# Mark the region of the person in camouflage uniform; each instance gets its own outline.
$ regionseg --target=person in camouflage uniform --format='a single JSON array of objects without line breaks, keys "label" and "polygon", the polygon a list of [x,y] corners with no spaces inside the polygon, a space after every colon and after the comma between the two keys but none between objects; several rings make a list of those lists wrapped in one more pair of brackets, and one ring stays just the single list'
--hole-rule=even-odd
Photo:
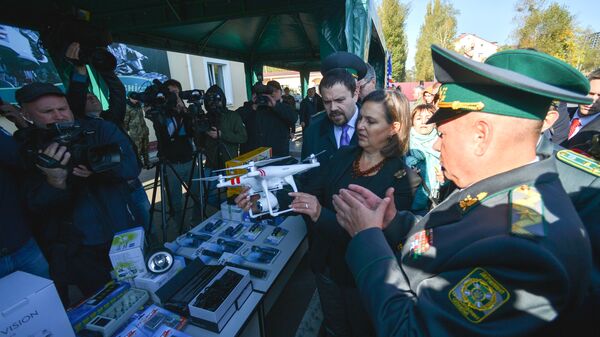
[{"label": "person in camouflage uniform", "polygon": [[126,112],[124,122],[124,127],[135,144],[137,148],[138,154],[141,158],[142,162],[145,167],[148,167],[150,163],[148,151],[149,135],[149,131],[144,118],[144,113],[140,102],[129,97],[127,103]]}]

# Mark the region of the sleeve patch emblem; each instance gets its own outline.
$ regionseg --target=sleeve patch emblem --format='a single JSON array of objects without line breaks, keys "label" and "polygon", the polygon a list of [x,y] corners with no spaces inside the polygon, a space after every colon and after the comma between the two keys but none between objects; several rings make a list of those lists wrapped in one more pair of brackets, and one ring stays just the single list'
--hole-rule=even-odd
[{"label": "sleeve patch emblem", "polygon": [[509,300],[510,296],[509,292],[486,271],[482,268],[475,268],[470,273],[451,289],[448,295],[451,302],[464,317],[471,322],[475,323],[479,323],[504,304]]}]

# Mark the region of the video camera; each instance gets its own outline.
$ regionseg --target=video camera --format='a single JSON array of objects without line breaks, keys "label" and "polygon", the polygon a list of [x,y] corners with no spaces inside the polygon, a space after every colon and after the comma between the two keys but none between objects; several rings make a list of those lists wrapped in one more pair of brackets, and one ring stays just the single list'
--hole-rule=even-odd
[{"label": "video camera", "polygon": [[94,133],[94,131],[84,130],[78,122],[62,122],[49,124],[47,130],[33,126],[23,130],[19,137],[24,143],[25,157],[27,164],[36,164],[48,168],[54,168],[61,167],[60,162],[37,151],[44,149],[53,142],[66,147],[71,156],[68,164],[68,168],[72,168],[80,165],[84,165],[89,168],[92,172],[99,173],[113,169],[119,166],[121,161],[121,153],[119,145],[115,143],[94,146],[88,145],[87,140],[88,136]]},{"label": "video camera", "polygon": [[254,87],[254,91],[256,94],[256,98],[254,102],[257,106],[269,106],[270,99],[266,96],[273,94],[273,88],[269,86],[265,85],[261,83],[257,83]]},{"label": "video camera", "polygon": [[140,93],[136,92],[130,92],[129,97],[135,100],[141,101],[145,105],[151,107],[151,113],[167,112],[170,110],[175,110],[177,103],[177,95],[169,91],[168,87],[157,79],[154,79],[151,86],[146,87],[145,91]]},{"label": "video camera", "polygon": [[[213,98],[210,94],[205,94],[204,90],[199,90],[195,89],[180,92],[180,97],[188,102],[189,105],[187,111],[191,119],[190,118],[193,136],[202,143],[205,132],[209,131],[215,124],[214,118],[211,118],[212,114],[208,111]],[[206,110],[203,109],[203,104]]]},{"label": "video camera", "polygon": [[74,16],[60,18],[53,22],[48,24],[46,28],[40,31],[40,40],[44,47],[55,54],[64,55],[69,45],[74,42],[78,42],[80,45],[78,60],[69,59],[69,61],[77,65],[82,65],[89,64],[101,71],[110,71],[115,69],[117,63],[116,58],[106,49],[112,42],[112,36],[108,30],[98,26],[94,25],[87,21],[75,18]]}]

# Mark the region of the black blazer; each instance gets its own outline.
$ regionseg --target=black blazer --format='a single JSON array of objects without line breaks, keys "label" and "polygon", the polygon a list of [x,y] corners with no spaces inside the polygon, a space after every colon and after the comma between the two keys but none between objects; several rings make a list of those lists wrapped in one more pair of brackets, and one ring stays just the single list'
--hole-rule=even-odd
[{"label": "black blazer", "polygon": [[315,272],[321,272],[328,268],[334,281],[339,284],[354,285],[353,278],[345,262],[344,258],[347,246],[351,238],[347,232],[338,224],[332,202],[333,195],[339,193],[339,188],[345,188],[351,183],[366,187],[382,198],[389,187],[395,187],[394,201],[398,210],[410,210],[415,192],[422,182],[418,174],[406,166],[403,157],[389,158],[378,173],[374,176],[368,177],[352,177],[352,164],[362,150],[359,146],[348,146],[340,149],[331,157],[330,165],[325,166],[319,173],[313,176],[313,183],[302,187],[303,191],[314,195],[318,198],[322,208],[320,218],[313,224],[308,218],[309,228],[313,239],[311,251],[309,253],[312,267]]},{"label": "black blazer", "polygon": [[590,150],[592,137],[596,134],[600,134],[600,116],[597,116],[594,120],[586,125],[580,129],[578,133],[570,139],[565,140],[561,145],[562,146],[569,149],[573,149],[575,148],[583,151],[587,153]]},{"label": "black blazer", "polygon": [[[303,143],[301,155],[303,159],[312,154],[317,154],[324,150],[327,151],[318,157],[321,167],[326,166],[328,162],[337,150],[337,144],[334,132],[334,124],[329,119],[325,111],[322,111],[314,116],[311,120],[310,124],[303,136]],[[357,137],[357,132],[355,131],[350,141],[350,146],[355,146],[358,144]]]}]

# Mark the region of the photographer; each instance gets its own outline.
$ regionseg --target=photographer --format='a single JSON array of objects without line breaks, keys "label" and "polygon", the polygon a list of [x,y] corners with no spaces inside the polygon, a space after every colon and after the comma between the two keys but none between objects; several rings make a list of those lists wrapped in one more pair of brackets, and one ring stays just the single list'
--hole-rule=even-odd
[{"label": "photographer", "polygon": [[28,209],[44,224],[40,229],[40,239],[50,263],[50,273],[65,304],[69,304],[67,285],[74,282],[87,297],[110,280],[111,265],[108,255],[111,242],[115,233],[131,227],[127,204],[129,194],[127,181],[136,178],[140,172],[130,140],[115,124],[98,119],[75,119],[64,95],[57,87],[46,83],[32,83],[16,91],[16,98],[22,108],[23,115],[34,123],[32,127],[20,130],[15,134],[15,138],[22,143],[22,155],[26,165],[27,178],[24,185]]},{"label": "photographer", "polygon": [[110,69],[96,68],[96,69],[106,84],[109,90],[109,109],[103,111],[100,100],[93,94],[88,92],[88,74],[86,66],[79,61],[80,46],[78,42],[73,42],[68,46],[65,56],[74,66],[74,72],[73,72],[67,93],[67,100],[72,110],[78,118],[83,117],[82,112],[86,117],[96,118],[100,117],[105,120],[115,123],[117,126],[122,127],[125,116],[126,104],[125,87],[114,72],[114,68]]},{"label": "photographer", "polygon": [[281,101],[281,85],[276,81],[270,81],[266,86],[258,83],[253,86],[253,101],[247,102],[237,110],[245,124],[248,135],[248,141],[242,147],[241,152],[244,153],[255,149],[259,147],[272,147],[272,156],[276,157],[289,155],[289,144],[290,130],[295,124],[298,118],[298,113],[288,105]]},{"label": "photographer", "polygon": [[[99,64],[92,65],[98,72],[108,87],[109,93],[109,109],[103,111],[101,101],[92,93],[88,92],[89,77],[86,65],[82,63],[79,57],[81,52],[80,43],[74,42],[68,46],[64,56],[73,66],[73,71],[67,94],[67,98],[69,105],[78,118],[103,119],[113,123],[126,135],[125,128],[126,105],[125,87],[115,73],[114,69],[105,64],[116,64],[113,54],[108,53],[102,53],[104,61]],[[128,182],[130,194],[128,201],[130,211],[135,223],[148,229],[150,218],[149,212],[150,208],[150,203],[140,180],[136,177]],[[140,150],[139,146],[133,146],[139,166],[143,165],[137,154]],[[134,140],[130,138],[132,145]]]},{"label": "photographer", "polygon": [[[226,108],[226,98],[222,89],[216,85],[212,85],[207,91],[204,98],[204,103],[210,128],[205,134],[204,148],[206,156],[205,172],[205,176],[211,176],[213,170],[220,169],[225,167],[225,162],[237,156],[239,151],[239,144],[247,142],[247,134],[246,129],[238,113]],[[210,185],[208,202],[218,207],[216,203],[217,199],[211,192],[217,184],[214,182]]]},{"label": "photographer", "polygon": [[[169,210],[174,216],[175,224],[181,224],[183,214],[183,204],[181,188],[182,184],[188,182],[191,175],[198,178],[197,170],[192,171],[192,167],[195,150],[193,140],[194,136],[192,118],[180,96],[182,89],[181,84],[173,78],[162,83],[156,83],[147,89],[144,94],[155,98],[164,97],[154,104],[143,101],[148,108],[147,117],[152,120],[158,142],[158,157],[170,164],[173,169],[166,169],[169,205],[173,208]],[[199,197],[200,191],[200,183],[193,181],[190,187],[193,194]],[[201,208],[199,204],[194,203],[192,219],[198,219],[201,214]],[[182,180],[177,179],[177,174]]]}]

